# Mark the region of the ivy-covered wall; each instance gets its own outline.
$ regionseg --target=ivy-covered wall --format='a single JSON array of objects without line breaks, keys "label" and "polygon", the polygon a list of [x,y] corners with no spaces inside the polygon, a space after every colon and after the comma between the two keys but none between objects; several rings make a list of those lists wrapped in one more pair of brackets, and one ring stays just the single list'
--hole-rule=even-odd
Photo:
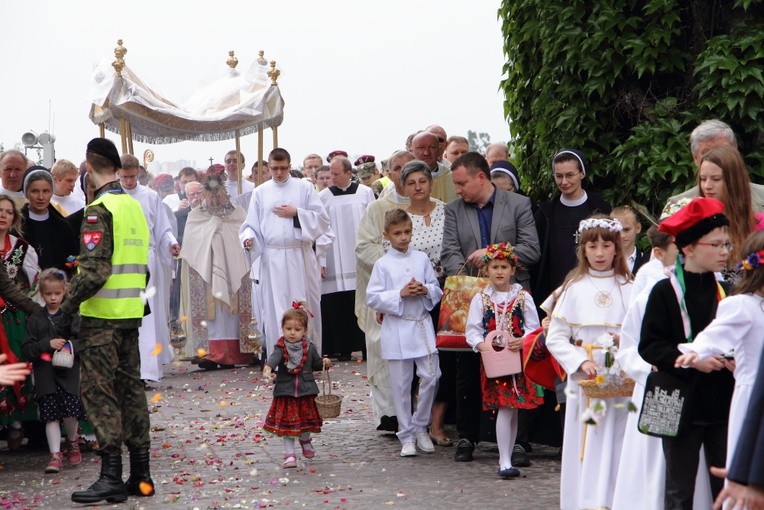
[{"label": "ivy-covered wall", "polygon": [[533,198],[545,200],[555,191],[551,173],[551,156],[561,148],[582,148],[592,163],[588,186],[599,189],[613,206],[635,201],[658,213],[668,197],[693,185],[696,173],[689,150],[689,132],[703,119],[718,118],[732,125],[754,181],[764,181],[764,0],[588,0],[503,0],[499,12],[505,43],[505,114],[510,120],[513,149],[518,166]]}]

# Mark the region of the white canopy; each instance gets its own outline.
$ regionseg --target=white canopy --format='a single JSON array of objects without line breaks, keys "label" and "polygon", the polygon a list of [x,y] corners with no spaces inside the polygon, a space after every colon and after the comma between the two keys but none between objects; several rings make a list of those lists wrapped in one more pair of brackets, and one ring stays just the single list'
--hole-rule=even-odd
[{"label": "white canopy", "polygon": [[104,60],[96,67],[91,92],[92,103],[89,117],[96,124],[103,123],[108,131],[120,133],[120,118],[130,122],[133,140],[156,144],[172,143],[186,140],[205,141],[227,140],[235,137],[237,132],[242,136],[256,132],[262,129],[277,127],[282,123],[284,102],[277,85],[272,84],[267,75],[267,65],[255,61],[244,75],[233,69],[229,69],[226,75],[198,91],[185,101],[177,104],[146,84],[126,64],[121,72],[121,76],[117,76],[109,60]]}]

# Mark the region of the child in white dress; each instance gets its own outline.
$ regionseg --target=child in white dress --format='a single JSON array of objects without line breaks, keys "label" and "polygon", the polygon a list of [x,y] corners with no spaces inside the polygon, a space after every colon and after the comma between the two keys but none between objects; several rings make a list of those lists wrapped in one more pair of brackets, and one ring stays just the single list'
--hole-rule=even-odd
[{"label": "child in white dress", "polygon": [[[551,318],[546,343],[548,349],[568,374],[566,415],[561,468],[560,507],[564,510],[577,510],[585,508],[611,508],[627,414],[626,404],[628,399],[614,398],[591,403],[591,407],[604,406],[605,412],[596,425],[585,426],[581,416],[590,411],[586,407],[586,398],[576,381],[598,376],[597,368],[606,364],[602,350],[593,350],[593,361],[589,359],[586,350],[576,344],[594,344],[601,335],[609,333],[617,344],[621,325],[629,302],[631,286],[631,275],[627,268],[620,237],[620,221],[600,215],[581,221],[579,228],[578,267],[571,272],[558,293],[554,293],[542,306]],[[553,311],[547,308],[556,299]]]}]

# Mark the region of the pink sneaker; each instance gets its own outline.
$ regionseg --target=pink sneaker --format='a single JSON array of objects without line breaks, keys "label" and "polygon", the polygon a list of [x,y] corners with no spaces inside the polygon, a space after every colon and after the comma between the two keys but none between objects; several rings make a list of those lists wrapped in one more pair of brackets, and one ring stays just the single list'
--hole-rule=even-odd
[{"label": "pink sneaker", "polygon": [[67,440],[68,446],[68,450],[67,457],[70,464],[75,465],[79,464],[81,462],[82,458],[79,447],[78,439],[73,441]]},{"label": "pink sneaker", "polygon": [[297,467],[296,456],[293,452],[288,454],[284,454],[284,457],[283,468],[295,468]]},{"label": "pink sneaker", "polygon": [[62,468],[63,464],[62,458],[62,454],[59,452],[51,454],[51,458],[48,464],[45,469],[45,473],[50,474],[54,473],[58,473]]},{"label": "pink sneaker", "polygon": [[314,458],[316,454],[315,450],[310,439],[306,440],[308,441],[299,440],[302,449],[302,453],[305,458]]}]

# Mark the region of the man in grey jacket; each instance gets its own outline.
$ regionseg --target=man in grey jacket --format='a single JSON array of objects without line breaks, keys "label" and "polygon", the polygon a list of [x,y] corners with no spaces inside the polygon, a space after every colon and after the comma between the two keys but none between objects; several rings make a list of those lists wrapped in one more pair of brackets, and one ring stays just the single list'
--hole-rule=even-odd
[{"label": "man in grey jacket", "polygon": [[[464,265],[466,273],[475,275],[483,264],[482,259],[488,245],[503,242],[511,243],[522,267],[526,268],[538,261],[540,257],[539,242],[529,199],[521,195],[498,189],[491,183],[489,165],[483,156],[475,152],[469,152],[456,159],[452,165],[452,177],[458,198],[445,206],[445,220],[441,261],[447,275],[456,275]],[[457,367],[457,430],[459,438],[454,460],[463,462],[472,460],[474,447],[479,438],[479,426],[482,403],[479,372],[480,358],[478,353],[470,352],[458,352]],[[529,291],[529,274],[525,268],[516,272],[516,281]]]}]

